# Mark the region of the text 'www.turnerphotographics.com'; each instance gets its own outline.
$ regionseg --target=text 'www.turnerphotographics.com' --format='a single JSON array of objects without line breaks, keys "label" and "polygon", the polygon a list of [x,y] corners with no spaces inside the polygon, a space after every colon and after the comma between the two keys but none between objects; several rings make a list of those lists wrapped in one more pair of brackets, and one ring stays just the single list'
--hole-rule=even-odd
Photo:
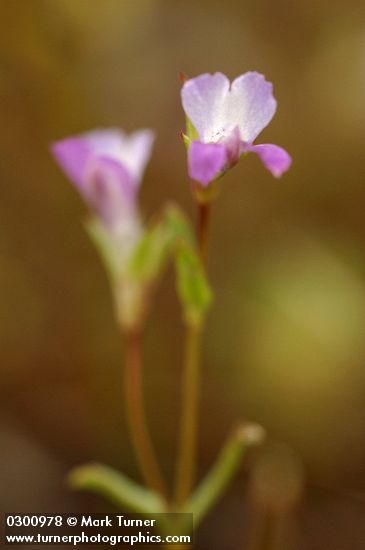
[{"label": "text 'www.turnerphotographics.com'", "polygon": [[145,516],[134,514],[64,514],[6,514],[4,524],[4,543],[10,545],[27,545],[60,544],[76,546],[90,544],[101,544],[113,546],[124,544],[129,546],[148,544],[185,545],[191,545],[193,541],[193,514],[152,514]]}]

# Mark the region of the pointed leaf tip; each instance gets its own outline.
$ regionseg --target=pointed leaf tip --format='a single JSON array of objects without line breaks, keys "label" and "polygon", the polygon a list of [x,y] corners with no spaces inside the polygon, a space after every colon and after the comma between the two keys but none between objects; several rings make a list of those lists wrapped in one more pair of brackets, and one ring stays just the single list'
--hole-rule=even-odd
[{"label": "pointed leaf tip", "polygon": [[187,502],[183,511],[194,513],[194,523],[196,527],[223,494],[231,480],[238,470],[245,452],[250,446],[258,444],[262,442],[265,436],[264,429],[257,424],[243,424],[234,430],[224,445],[211,469],[191,496]]}]

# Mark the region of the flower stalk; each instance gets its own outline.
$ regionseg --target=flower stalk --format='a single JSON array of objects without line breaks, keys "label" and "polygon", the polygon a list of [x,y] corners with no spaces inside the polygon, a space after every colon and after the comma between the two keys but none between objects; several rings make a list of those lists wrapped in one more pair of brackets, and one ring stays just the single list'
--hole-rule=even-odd
[{"label": "flower stalk", "polygon": [[203,265],[205,268],[207,265],[208,248],[209,232],[209,225],[210,221],[211,209],[210,203],[205,202],[203,203],[198,203],[198,217],[197,236],[199,251],[200,258]]},{"label": "flower stalk", "polygon": [[143,380],[142,355],[142,342],[140,330],[131,330],[126,333],[125,339],[126,353],[125,378],[125,388],[127,415],[131,437],[139,467],[147,485],[154,491],[158,493],[167,501],[167,492],[163,478],[154,450],[147,424],[144,405],[142,384]]},{"label": "flower stalk", "polygon": [[196,466],[198,419],[200,376],[200,368],[201,328],[190,323],[186,328],[185,359],[183,378],[183,387],[182,408],[180,432],[179,450],[176,474],[175,502],[178,507],[182,506],[190,495],[194,482]]},{"label": "flower stalk", "polygon": [[[179,450],[176,475],[175,503],[181,507],[189,497],[194,485],[196,466],[198,432],[199,422],[199,401],[201,346],[202,332],[204,328],[204,320],[199,323],[188,322],[186,326],[185,345],[185,360],[183,378],[183,391]],[[210,212],[210,203],[201,201],[198,205],[197,240],[199,258],[204,269],[207,263],[209,230]]]}]

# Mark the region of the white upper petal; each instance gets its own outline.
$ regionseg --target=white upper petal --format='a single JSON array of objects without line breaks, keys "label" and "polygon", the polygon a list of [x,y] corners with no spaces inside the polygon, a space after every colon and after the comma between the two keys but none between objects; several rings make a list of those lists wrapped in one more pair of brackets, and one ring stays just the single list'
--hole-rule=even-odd
[{"label": "white upper petal", "polygon": [[241,139],[246,142],[252,143],[258,135],[269,123],[275,113],[277,104],[272,92],[272,84],[265,80],[264,76],[255,72],[248,72],[233,81],[225,104],[227,124],[236,125],[239,127]]},{"label": "white upper petal", "polygon": [[217,142],[230,135],[234,128],[239,127],[240,136],[243,141],[251,143],[271,120],[276,110],[276,102],[272,92],[272,84],[266,81],[263,75],[255,72],[248,72],[234,80],[231,86],[227,77],[221,73],[209,74],[204,74],[187,81],[182,88],[182,101],[185,112],[197,130],[200,139],[204,142]]},{"label": "white upper petal", "polygon": [[136,183],[140,183],[143,173],[151,155],[151,150],[155,137],[153,131],[148,129],[139,130],[129,135],[118,129],[112,129],[108,130],[97,130],[87,133],[82,136],[91,152],[97,156],[104,156],[122,163],[129,172]]},{"label": "white upper petal", "polygon": [[201,141],[206,142],[213,141],[212,136],[216,128],[222,127],[224,112],[224,105],[230,84],[228,78],[220,72],[214,74],[203,74],[195,78],[188,80],[182,87],[181,94],[183,107],[186,114],[198,132]]}]

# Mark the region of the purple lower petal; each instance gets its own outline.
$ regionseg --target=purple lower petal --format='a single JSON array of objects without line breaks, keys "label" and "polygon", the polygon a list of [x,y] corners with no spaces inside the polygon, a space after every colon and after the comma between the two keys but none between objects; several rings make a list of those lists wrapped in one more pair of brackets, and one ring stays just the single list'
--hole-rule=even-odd
[{"label": "purple lower petal", "polygon": [[[76,187],[84,199],[95,212],[105,225],[111,228],[118,224],[123,217],[128,217],[135,208],[136,195],[138,190],[138,180],[132,176],[126,165],[118,160],[100,152],[97,156],[94,150],[90,146],[90,138],[74,137],[54,143],[51,148],[53,156]],[[106,134],[110,138],[110,132]],[[98,143],[100,149],[102,144]]]},{"label": "purple lower petal", "polygon": [[227,155],[226,146],[219,144],[205,144],[194,140],[191,144],[188,155],[188,162],[189,176],[194,180],[199,182],[204,186],[206,186],[215,179],[224,168],[227,162]]},{"label": "purple lower petal", "polygon": [[137,186],[124,166],[113,160],[101,157],[93,160],[89,163],[85,177],[86,182],[82,193],[85,199],[96,212],[105,225],[112,228],[118,224],[124,218],[128,218],[133,215],[136,207],[135,203],[136,201]]},{"label": "purple lower petal", "polygon": [[257,154],[260,158],[266,168],[271,172],[273,176],[278,178],[282,176],[282,174],[288,170],[292,162],[290,155],[282,148],[273,144],[247,145],[249,144],[243,146],[243,152],[249,151]]},{"label": "purple lower petal", "polygon": [[241,150],[241,139],[239,129],[238,127],[235,127],[229,136],[220,141],[221,144],[224,144],[226,150],[227,158],[227,162],[230,167],[234,166],[238,161],[240,156]]}]

